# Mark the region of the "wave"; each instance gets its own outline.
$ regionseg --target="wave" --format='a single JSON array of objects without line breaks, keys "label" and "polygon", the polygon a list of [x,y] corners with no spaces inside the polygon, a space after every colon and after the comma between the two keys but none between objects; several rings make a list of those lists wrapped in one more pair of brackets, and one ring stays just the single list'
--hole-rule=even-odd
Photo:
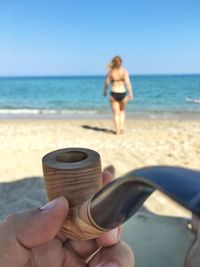
[{"label": "wave", "polygon": [[200,104],[200,99],[196,99],[186,98],[186,100],[185,98],[186,102],[192,102],[190,103]]},{"label": "wave", "polygon": [[69,110],[65,109],[61,110],[55,109],[28,109],[24,108],[26,109],[0,109],[0,114],[5,115],[9,114],[12,115],[18,115],[22,114],[27,115],[58,115],[83,114],[96,114],[99,112],[95,110]]},{"label": "wave", "polygon": [[[112,119],[112,112],[109,110],[79,110],[73,109],[75,110],[69,109],[37,109],[23,108],[19,109],[15,108],[0,108],[0,119],[9,119],[22,118],[35,119],[61,119],[70,118],[74,119],[89,118],[87,119],[94,118],[92,119],[102,118],[102,119],[106,118]],[[173,111],[141,110],[136,110],[132,111],[127,109],[127,118],[132,119],[153,119],[151,120],[158,119],[187,119],[198,119],[199,121],[200,115],[199,111]]]}]

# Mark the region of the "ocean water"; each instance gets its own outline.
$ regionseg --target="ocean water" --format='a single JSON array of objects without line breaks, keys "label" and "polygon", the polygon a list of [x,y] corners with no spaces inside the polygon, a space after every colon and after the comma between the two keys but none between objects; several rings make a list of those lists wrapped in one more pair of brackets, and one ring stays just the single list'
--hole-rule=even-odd
[{"label": "ocean water", "polygon": [[[24,115],[31,116],[69,116],[97,114],[105,115],[110,114],[110,107],[108,97],[103,97],[104,76],[75,76],[73,77],[5,77],[0,78],[0,116]],[[200,114],[200,103],[193,101],[200,99],[200,75],[153,75],[141,76],[131,76],[131,80],[134,90],[135,97],[134,101],[129,102],[127,106],[127,113],[132,115],[157,116],[165,116],[181,114]]]}]

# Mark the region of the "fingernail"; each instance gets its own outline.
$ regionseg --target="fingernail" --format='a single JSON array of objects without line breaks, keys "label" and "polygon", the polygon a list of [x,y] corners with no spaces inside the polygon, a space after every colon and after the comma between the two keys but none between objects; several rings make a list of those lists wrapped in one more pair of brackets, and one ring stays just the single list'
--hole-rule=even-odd
[{"label": "fingernail", "polygon": [[116,240],[118,237],[119,233],[119,229],[117,228],[116,228],[112,230],[111,233],[114,239]]},{"label": "fingernail", "polygon": [[44,210],[50,210],[54,209],[57,205],[59,201],[60,198],[59,197],[55,199],[48,203],[39,209]]},{"label": "fingernail", "polygon": [[117,263],[113,262],[110,262],[106,263],[100,267],[119,267],[119,265]]}]

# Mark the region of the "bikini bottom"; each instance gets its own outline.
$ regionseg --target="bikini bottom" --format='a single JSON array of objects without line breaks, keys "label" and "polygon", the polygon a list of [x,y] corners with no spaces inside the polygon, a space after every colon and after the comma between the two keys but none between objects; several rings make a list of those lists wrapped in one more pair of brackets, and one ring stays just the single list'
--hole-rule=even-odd
[{"label": "bikini bottom", "polygon": [[125,98],[126,94],[126,92],[122,93],[115,92],[111,92],[111,94],[110,94],[115,100],[116,101],[121,101]]}]

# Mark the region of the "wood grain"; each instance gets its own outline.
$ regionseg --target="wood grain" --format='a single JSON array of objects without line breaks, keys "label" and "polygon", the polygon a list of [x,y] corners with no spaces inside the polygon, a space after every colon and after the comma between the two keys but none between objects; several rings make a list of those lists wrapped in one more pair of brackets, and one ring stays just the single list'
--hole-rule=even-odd
[{"label": "wood grain", "polygon": [[99,154],[92,150],[80,148],[68,148],[66,149],[56,150],[44,156],[42,161],[43,165],[43,170],[48,198],[50,200],[62,195],[66,197],[69,203],[70,208],[68,217],[63,225],[61,230],[68,238],[75,239],[91,239],[100,235],[102,231],[98,229],[90,222],[87,211],[90,200],[93,194],[99,190],[102,186],[102,179],[101,162]]}]

